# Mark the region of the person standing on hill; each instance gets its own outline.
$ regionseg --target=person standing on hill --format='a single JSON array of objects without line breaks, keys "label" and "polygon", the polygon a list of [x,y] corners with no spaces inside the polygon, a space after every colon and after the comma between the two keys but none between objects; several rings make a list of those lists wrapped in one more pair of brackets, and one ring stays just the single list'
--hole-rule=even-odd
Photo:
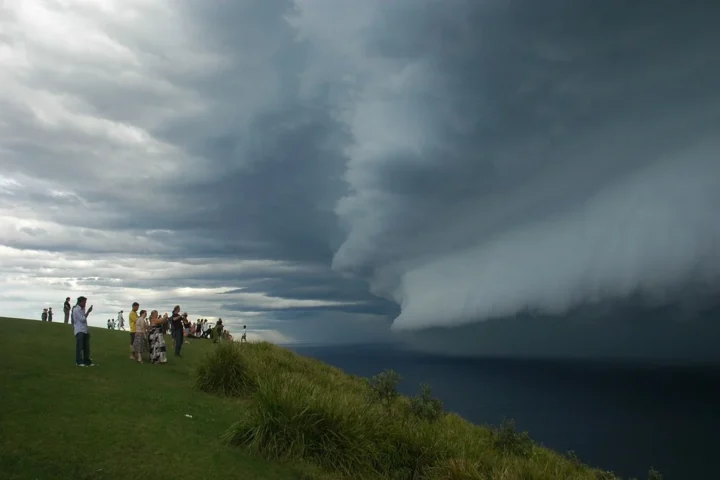
[{"label": "person standing on hill", "polygon": [[168,317],[167,313],[160,317],[157,310],[153,310],[150,315],[150,332],[149,336],[150,356],[152,364],[164,364],[167,362],[166,351],[166,347],[164,337],[164,329],[167,325],[168,321]]},{"label": "person standing on hill", "polygon": [[64,316],[64,323],[67,324],[69,323],[69,319],[71,308],[72,308],[70,302],[70,297],[67,297],[64,304],[63,308]]},{"label": "person standing on hill", "polygon": [[49,307],[48,310],[48,322],[52,322],[53,320],[53,316],[52,307]]},{"label": "person standing on hill", "polygon": [[139,316],[138,314],[139,304],[137,301],[132,304],[132,309],[129,315],[130,346],[130,359],[136,359],[135,343],[135,339],[137,328],[137,323]]},{"label": "person standing on hill", "polygon": [[47,314],[47,309],[45,308],[42,313],[41,318],[42,321],[45,322],[47,321],[48,313]]},{"label": "person standing on hill", "polygon": [[[147,319],[147,314],[146,310],[142,310],[135,322],[135,327],[134,350],[136,357],[136,361],[143,364],[143,351],[149,351],[148,339],[147,336],[150,331],[150,325]],[[150,358],[152,361],[152,356]]]},{"label": "person standing on hill", "polygon": [[93,306],[90,306],[88,310],[85,309],[87,300],[83,295],[77,298],[77,303],[72,310],[72,319],[76,341],[76,365],[81,367],[94,366],[90,356],[90,336],[87,323],[87,318],[93,310]]},{"label": "person standing on hill", "polygon": [[117,324],[118,330],[125,330],[124,326],[124,322],[123,311],[121,310],[118,314],[117,320]]},{"label": "person standing on hill", "polygon": [[183,321],[184,317],[180,313],[180,306],[178,305],[174,307],[171,318],[170,319],[172,323],[172,338],[174,339],[175,347],[175,356],[180,358],[181,354],[181,349],[184,341],[183,334]]},{"label": "person standing on hill", "polygon": [[246,332],[246,325],[244,325],[243,328],[242,337],[241,335],[240,343],[247,343]]},{"label": "person standing on hill", "polygon": [[221,318],[219,318],[214,328],[213,343],[217,343],[218,340],[223,338],[223,334],[224,328],[223,323]]},{"label": "person standing on hill", "polygon": [[208,322],[207,324],[207,319],[203,319],[202,326],[201,330],[202,330],[201,338],[209,338],[210,334],[210,328]]}]

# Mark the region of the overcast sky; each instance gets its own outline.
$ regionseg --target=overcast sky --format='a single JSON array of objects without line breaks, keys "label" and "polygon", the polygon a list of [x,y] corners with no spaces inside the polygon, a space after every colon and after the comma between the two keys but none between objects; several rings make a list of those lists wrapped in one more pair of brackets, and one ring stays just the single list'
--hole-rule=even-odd
[{"label": "overcast sky", "polygon": [[63,298],[86,295],[95,306],[92,323],[99,325],[135,301],[163,312],[178,303],[193,317],[224,318],[233,330],[246,323],[256,337],[278,342],[385,341],[430,327],[456,328],[533,312],[561,317],[578,306],[640,294],[667,303],[688,292],[716,292],[720,270],[720,28],[720,6],[698,1],[546,0],[2,0],[0,12],[0,315],[36,318],[50,304],[60,314]]}]

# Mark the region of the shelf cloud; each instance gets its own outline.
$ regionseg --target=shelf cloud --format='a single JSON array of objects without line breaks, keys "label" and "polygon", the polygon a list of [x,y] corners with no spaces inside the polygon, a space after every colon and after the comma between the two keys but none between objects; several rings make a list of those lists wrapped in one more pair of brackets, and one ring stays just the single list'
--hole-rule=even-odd
[{"label": "shelf cloud", "polygon": [[[181,301],[199,316],[228,318],[284,342],[400,341],[441,353],[627,356],[644,337],[657,339],[646,356],[685,355],[697,342],[686,340],[682,351],[661,338],[699,337],[713,329],[697,327],[716,304],[720,273],[720,94],[719,9],[705,2],[535,1],[338,0],[144,1],[71,2],[11,0],[0,6],[0,254],[0,313],[37,317],[44,306],[79,292],[95,298],[104,318],[138,298],[163,305]],[[631,322],[654,312],[657,320]],[[542,346],[529,341],[545,331]]]}]

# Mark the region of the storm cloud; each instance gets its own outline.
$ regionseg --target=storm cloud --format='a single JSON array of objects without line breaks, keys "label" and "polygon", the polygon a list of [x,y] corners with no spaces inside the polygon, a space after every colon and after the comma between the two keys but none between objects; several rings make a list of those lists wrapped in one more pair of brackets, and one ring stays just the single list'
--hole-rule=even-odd
[{"label": "storm cloud", "polygon": [[[3,314],[35,317],[45,304],[83,293],[95,299],[99,322],[137,299],[162,310],[180,303],[196,316],[229,318],[231,325],[248,324],[261,338],[308,342],[406,340],[417,347],[480,354],[626,355],[643,336],[702,336],[698,325],[668,328],[674,306],[705,313],[716,301],[720,275],[720,139],[720,52],[720,8],[701,2],[546,1],[384,0],[51,1],[6,0],[0,8],[0,296]],[[622,338],[611,334],[661,305],[669,309]],[[523,339],[547,323],[545,348],[531,348]]]}]

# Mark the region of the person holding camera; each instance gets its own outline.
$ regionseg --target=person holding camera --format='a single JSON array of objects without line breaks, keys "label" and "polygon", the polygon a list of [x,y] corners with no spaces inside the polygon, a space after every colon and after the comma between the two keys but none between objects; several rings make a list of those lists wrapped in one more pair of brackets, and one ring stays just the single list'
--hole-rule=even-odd
[{"label": "person holding camera", "polygon": [[187,317],[187,313],[180,315],[180,306],[176,305],[173,310],[172,315],[170,319],[172,323],[172,335],[175,345],[175,357],[181,357],[181,350],[184,340],[184,329],[183,320]]},{"label": "person holding camera", "polygon": [[81,367],[94,366],[90,356],[90,335],[87,323],[87,316],[93,311],[93,305],[86,310],[86,297],[82,296],[77,298],[77,303],[72,310],[72,319],[76,341],[76,365]]}]

